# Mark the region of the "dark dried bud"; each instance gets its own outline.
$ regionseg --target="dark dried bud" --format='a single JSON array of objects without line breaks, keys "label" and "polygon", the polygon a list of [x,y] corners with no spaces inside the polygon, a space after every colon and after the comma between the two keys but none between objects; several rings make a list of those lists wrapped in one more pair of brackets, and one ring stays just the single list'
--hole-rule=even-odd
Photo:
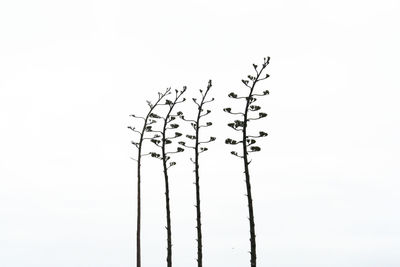
[{"label": "dark dried bud", "polygon": [[155,139],[151,139],[151,142],[155,144],[159,144],[160,142],[160,140]]},{"label": "dark dried bud", "polygon": [[149,116],[149,117],[159,119],[157,118],[162,118],[160,116],[154,113],[151,113]]},{"label": "dark dried bud", "polygon": [[250,148],[252,152],[257,152],[261,151],[261,148],[257,146],[251,146]]},{"label": "dark dried bud", "polygon": [[158,158],[160,157],[160,154],[154,153],[156,152],[152,152],[150,153],[151,157]]},{"label": "dark dried bud", "polygon": [[230,138],[228,138],[225,140],[225,144],[229,144],[233,145],[237,144],[237,141]]},{"label": "dark dried bud", "polygon": [[194,140],[196,137],[192,135],[186,135],[187,138]]},{"label": "dark dried bud", "polygon": [[256,111],[261,109],[261,107],[260,106],[252,105],[251,104],[250,108],[252,111]]},{"label": "dark dried bud", "polygon": [[239,127],[243,127],[244,126],[244,122],[239,120],[235,120],[234,122],[235,124],[235,128]]},{"label": "dark dried bud", "polygon": [[252,139],[248,139],[246,140],[248,145],[251,145],[256,143],[256,140]]},{"label": "dark dried bud", "polygon": [[263,118],[267,116],[267,114],[262,112],[260,112],[259,115],[260,118]]},{"label": "dark dried bud", "polygon": [[233,98],[237,98],[237,94],[236,94],[232,92],[229,94],[228,93],[228,97]]}]

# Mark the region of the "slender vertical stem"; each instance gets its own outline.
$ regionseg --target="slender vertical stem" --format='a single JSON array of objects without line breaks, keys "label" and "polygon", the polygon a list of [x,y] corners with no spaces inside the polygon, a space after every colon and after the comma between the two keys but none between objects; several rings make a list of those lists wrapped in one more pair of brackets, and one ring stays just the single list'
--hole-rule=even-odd
[{"label": "slender vertical stem", "polygon": [[141,267],[141,244],[140,240],[141,234],[141,152],[143,136],[143,132],[141,135],[139,146],[138,155],[137,178],[137,221],[136,242],[136,265],[137,267]]},{"label": "slender vertical stem", "polygon": [[204,95],[200,105],[198,108],[198,114],[196,122],[196,132],[195,137],[196,135],[195,146],[195,176],[196,198],[196,218],[197,240],[197,257],[198,267],[202,267],[202,237],[201,212],[200,191],[200,187],[199,164],[199,136],[200,116],[202,111],[202,107],[205,97],[206,93],[207,95],[208,90],[207,90],[205,95]]},{"label": "slender vertical stem", "polygon": [[[201,212],[200,191],[200,186],[199,165],[199,124],[200,116],[199,117],[198,115],[197,121],[196,134],[195,155],[195,174],[196,200],[196,221],[197,227],[196,225],[197,233],[197,257],[198,267],[202,267],[202,237]],[[200,111],[199,110],[199,115],[200,115]]]},{"label": "slender vertical stem", "polygon": [[147,118],[146,116],[146,119],[144,123],[143,129],[140,136],[140,139],[138,147],[137,178],[137,220],[136,239],[136,265],[137,267],[141,267],[141,154],[144,135],[146,126]]},{"label": "slender vertical stem", "polygon": [[167,224],[166,228],[167,232],[167,265],[168,267],[172,267],[172,247],[171,226],[170,208],[169,187],[169,181],[167,167],[167,156],[165,148],[166,144],[166,133],[167,121],[169,117],[171,110],[168,113],[164,122],[163,130],[162,145],[162,150],[163,168],[164,172],[165,188],[166,210],[166,214]]},{"label": "slender vertical stem", "polygon": [[252,99],[253,91],[263,69],[257,73],[257,77],[256,77],[250,90],[249,96],[247,98],[243,124],[243,137],[242,141],[243,145],[243,157],[245,173],[246,188],[247,192],[248,210],[249,215],[250,237],[250,256],[251,254],[250,265],[252,267],[256,267],[256,245],[255,224],[253,206],[253,201],[252,197],[250,176],[248,155],[247,146],[247,132],[248,112]]},{"label": "slender vertical stem", "polygon": [[151,108],[146,117],[144,121],[143,128],[141,132],[140,137],[138,148],[137,177],[137,219],[136,240],[136,265],[137,267],[141,267],[141,164],[142,148],[144,137],[145,131],[147,124],[148,118],[154,108],[155,107]]},{"label": "slender vertical stem", "polygon": [[165,117],[162,132],[162,146],[161,144],[162,152],[163,170],[164,174],[165,188],[166,210],[166,214],[167,224],[166,228],[167,232],[167,267],[172,267],[172,236],[171,215],[169,191],[169,182],[167,162],[168,160],[168,154],[166,151],[167,137],[166,132],[167,134],[167,128],[172,111],[175,105],[177,104],[180,97],[185,91],[185,89],[178,94],[178,91],[176,91],[177,94],[174,102],[170,105],[168,113]]}]

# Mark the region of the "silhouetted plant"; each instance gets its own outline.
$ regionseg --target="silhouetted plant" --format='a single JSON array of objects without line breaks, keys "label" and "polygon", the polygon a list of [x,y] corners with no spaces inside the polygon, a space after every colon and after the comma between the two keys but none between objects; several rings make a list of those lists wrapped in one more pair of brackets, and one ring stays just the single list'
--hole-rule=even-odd
[{"label": "silhouetted plant", "polygon": [[141,266],[141,161],[143,156],[142,151],[143,141],[150,138],[145,137],[145,133],[146,133],[151,124],[156,123],[153,111],[164,97],[170,94],[170,88],[163,93],[158,93],[158,97],[157,101],[153,104],[149,101],[147,101],[148,107],[149,105],[149,110],[145,117],[142,117],[134,115],[129,115],[132,117],[143,121],[143,125],[140,131],[133,127],[128,125],[128,129],[132,130],[135,133],[139,134],[139,139],[137,142],[133,141],[131,142],[138,150],[137,159],[131,158],[137,162],[137,214],[136,249],[136,266],[139,267]]},{"label": "silhouetted plant", "polygon": [[[250,246],[251,250],[250,253],[251,257],[250,262],[250,267],[256,267],[256,240],[254,216],[249,167],[251,160],[249,162],[249,153],[258,152],[262,149],[258,146],[254,145],[256,143],[256,139],[267,136],[267,132],[260,131],[258,135],[250,135],[247,133],[248,123],[253,120],[258,120],[267,116],[265,112],[260,112],[261,108],[260,106],[253,104],[257,101],[257,97],[268,95],[270,91],[266,90],[261,93],[255,93],[255,87],[258,82],[266,79],[270,76],[268,74],[261,76],[268,64],[269,66],[270,57],[264,58],[264,62],[260,68],[254,64],[253,65],[256,75],[254,76],[248,74],[248,80],[242,80],[242,82],[249,90],[248,96],[238,96],[236,93],[232,92],[228,95],[231,98],[239,100],[243,98],[246,102],[244,112],[233,112],[230,107],[224,109],[225,112],[235,115],[241,116],[243,118],[228,124],[228,126],[237,131],[242,133],[242,139],[238,141],[231,138],[226,138],[225,143],[231,145],[235,145],[242,144],[242,156],[236,151],[231,151],[231,154],[242,159],[244,163],[244,169],[248,204],[250,235]],[[258,113],[258,117],[254,117],[251,113]]]},{"label": "silhouetted plant", "polygon": [[163,163],[163,169],[165,184],[166,212],[167,226],[166,225],[167,235],[167,266],[172,267],[172,242],[171,217],[170,198],[168,169],[171,167],[176,165],[176,162],[169,160],[171,159],[170,155],[173,154],[182,152],[185,150],[181,147],[177,147],[177,151],[166,151],[167,145],[171,144],[173,139],[180,137],[183,134],[179,132],[175,132],[174,136],[167,136],[168,130],[176,129],[179,128],[179,124],[175,123],[172,123],[178,115],[173,115],[171,114],[173,110],[176,105],[185,101],[185,98],[180,99],[186,90],[185,86],[182,91],[175,90],[175,97],[172,101],[167,99],[163,105],[168,106],[168,111],[165,117],[154,114],[154,118],[162,120],[162,130],[160,131],[152,129],[151,126],[147,128],[147,131],[155,133],[154,137],[151,140],[155,145],[161,148],[161,155],[154,152],[148,153],[153,157],[161,159]]},{"label": "silhouetted plant", "polygon": [[215,141],[217,139],[214,137],[210,137],[210,139],[206,141],[200,141],[200,128],[212,126],[212,122],[207,122],[203,125],[200,125],[201,118],[211,113],[211,111],[209,110],[204,111],[203,106],[208,103],[214,101],[214,98],[207,100],[206,98],[208,93],[212,86],[212,83],[210,79],[206,91],[200,90],[201,98],[199,103],[196,98],[191,99],[197,106],[197,117],[195,120],[187,119],[184,116],[182,112],[178,113],[181,119],[191,123],[191,125],[195,131],[195,135],[187,135],[185,136],[191,140],[195,140],[194,146],[189,146],[184,141],[178,143],[188,148],[194,149],[195,157],[194,161],[191,159],[195,166],[195,176],[196,198],[196,219],[197,227],[196,225],[197,233],[197,256],[198,267],[202,267],[202,260],[203,256],[202,249],[202,237],[201,210],[200,187],[199,162],[199,155],[204,152],[208,150],[208,148],[201,145]]}]

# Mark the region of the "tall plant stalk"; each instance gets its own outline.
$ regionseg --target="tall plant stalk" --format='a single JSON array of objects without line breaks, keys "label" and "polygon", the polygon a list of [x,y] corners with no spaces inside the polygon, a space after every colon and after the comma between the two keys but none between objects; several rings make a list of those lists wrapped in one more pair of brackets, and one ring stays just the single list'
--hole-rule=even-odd
[{"label": "tall plant stalk", "polygon": [[[248,80],[242,80],[242,82],[249,90],[248,96],[239,96],[233,92],[228,95],[230,98],[239,99],[244,99],[246,102],[244,112],[233,112],[231,107],[225,108],[224,111],[231,114],[241,116],[243,120],[236,120],[232,123],[229,123],[228,126],[242,133],[241,141],[237,141],[228,137],[225,142],[226,144],[233,145],[242,144],[242,155],[240,155],[235,150],[230,153],[242,159],[243,158],[246,187],[249,219],[250,239],[250,267],[256,267],[257,260],[256,247],[256,241],[255,224],[253,203],[250,174],[249,165],[252,162],[249,159],[249,153],[258,152],[262,149],[258,146],[254,146],[256,139],[267,136],[267,132],[260,131],[258,135],[249,135],[248,130],[249,122],[253,120],[258,120],[267,116],[267,114],[259,111],[262,107],[252,104],[257,101],[256,97],[268,95],[270,91],[266,90],[261,93],[255,93],[255,88],[258,82],[267,79],[270,75],[261,76],[269,63],[270,59],[269,56],[263,63],[259,70],[256,64],[252,64],[257,75],[253,76],[248,74]],[[258,117],[254,117],[250,114],[254,112],[258,112]]]},{"label": "tall plant stalk", "polygon": [[143,141],[150,138],[145,138],[146,128],[151,124],[155,123],[155,120],[152,119],[152,115],[154,110],[160,102],[166,95],[170,94],[170,89],[168,89],[163,93],[158,93],[158,98],[154,105],[151,102],[147,101],[149,108],[149,110],[145,117],[141,117],[134,115],[130,115],[131,117],[143,120],[143,126],[141,131],[137,130],[134,127],[128,126],[129,129],[138,134],[139,134],[139,138],[138,142],[132,141],[132,144],[138,149],[137,154],[137,159],[131,158],[137,162],[137,210],[136,245],[136,266],[141,267],[141,171],[142,153]]},{"label": "tall plant stalk", "polygon": [[193,102],[197,105],[197,116],[196,120],[186,119],[181,113],[180,115],[181,119],[190,122],[195,131],[195,135],[187,135],[186,137],[190,139],[194,139],[195,143],[194,147],[186,145],[186,142],[178,142],[183,146],[194,149],[195,158],[193,162],[195,166],[195,177],[196,199],[196,221],[197,243],[197,259],[198,267],[203,267],[202,236],[201,208],[200,183],[200,179],[199,168],[200,170],[199,157],[200,153],[203,153],[209,149],[200,145],[206,144],[216,140],[216,138],[212,137],[207,141],[200,141],[200,128],[212,126],[212,122],[208,122],[204,125],[200,125],[201,118],[207,115],[212,111],[208,110],[204,112],[203,107],[206,104],[213,101],[214,97],[210,100],[206,100],[208,93],[212,87],[212,83],[210,79],[206,90],[204,93],[200,89],[201,98],[198,103],[196,98],[193,98]]},{"label": "tall plant stalk", "polygon": [[148,131],[157,133],[151,141],[156,145],[161,148],[161,156],[155,152],[151,153],[152,156],[161,159],[163,164],[163,170],[165,186],[165,195],[166,215],[167,227],[166,225],[167,235],[167,267],[172,267],[172,235],[171,214],[170,197],[169,176],[168,169],[171,167],[176,165],[176,162],[170,162],[170,155],[172,154],[179,153],[185,150],[179,146],[176,151],[172,152],[167,151],[167,145],[172,143],[171,140],[181,136],[182,134],[178,132],[175,132],[175,135],[170,137],[168,135],[169,130],[173,129],[177,129],[179,125],[175,123],[171,123],[178,115],[172,115],[173,110],[176,105],[185,101],[185,99],[180,100],[181,96],[183,95],[186,90],[185,86],[182,91],[175,90],[175,97],[173,101],[167,99],[164,105],[168,105],[168,113],[164,116],[160,116],[156,115],[158,119],[162,119],[162,131],[156,131],[148,127]]}]

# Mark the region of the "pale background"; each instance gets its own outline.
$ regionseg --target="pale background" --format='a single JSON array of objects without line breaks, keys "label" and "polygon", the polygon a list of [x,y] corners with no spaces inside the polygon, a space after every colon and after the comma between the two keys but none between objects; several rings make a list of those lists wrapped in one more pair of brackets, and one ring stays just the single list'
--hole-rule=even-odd
[{"label": "pale background", "polygon": [[[252,165],[259,266],[280,267],[324,266],[341,267],[400,267],[399,163],[400,149],[399,65],[400,59],[400,2],[396,0],[278,1],[182,1],[86,0],[53,1],[1,0],[0,9],[0,267],[134,267],[135,205],[135,164],[130,158],[136,152],[129,143],[133,136],[125,127],[133,123],[128,114],[141,114],[148,111],[144,99],[152,99],[167,87],[180,88],[187,84],[189,99],[212,78],[214,83],[212,94],[218,100],[209,107],[213,109],[214,134],[219,138],[202,161],[202,183],[204,242],[204,266],[249,266],[248,222],[241,161],[229,155],[230,149],[222,141],[232,133],[226,125],[228,118],[221,110],[230,100],[225,96],[233,89],[242,88],[240,80],[252,72],[251,63],[260,64],[264,56],[271,56],[270,77],[259,89],[270,89],[271,95],[261,102],[268,115],[261,128],[269,133]],[[171,181],[174,258],[175,266],[194,266],[196,257],[194,193],[192,168],[186,154],[179,157],[178,167],[171,169]],[[165,266],[166,243],[163,183],[159,161],[148,159],[143,163],[143,267]],[[193,107],[188,102],[185,109]]]}]

